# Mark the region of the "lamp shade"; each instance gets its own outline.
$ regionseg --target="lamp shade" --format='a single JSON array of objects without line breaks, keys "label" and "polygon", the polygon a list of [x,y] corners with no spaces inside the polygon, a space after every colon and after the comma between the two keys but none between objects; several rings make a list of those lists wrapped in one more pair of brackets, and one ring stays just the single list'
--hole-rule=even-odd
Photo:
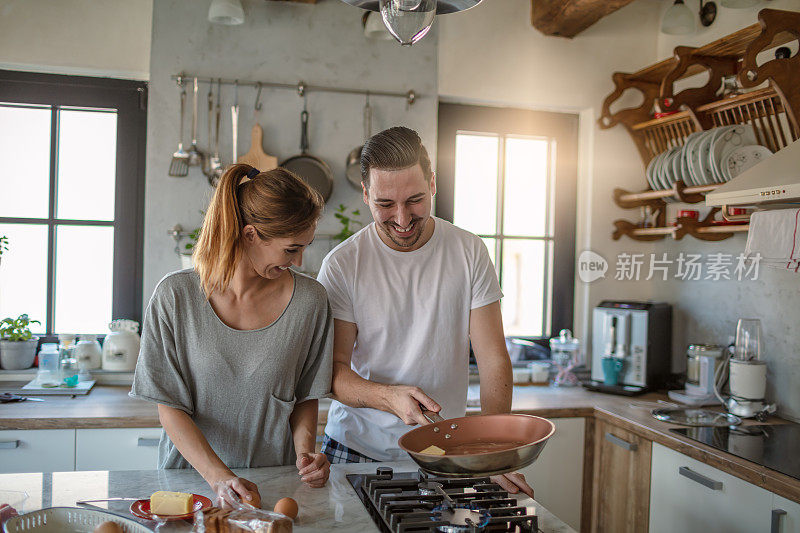
[{"label": "lamp shade", "polygon": [[369,39],[376,40],[394,40],[393,35],[388,30],[384,24],[381,16],[379,13],[370,11],[365,11],[362,19],[363,23],[364,31],[365,36]]},{"label": "lamp shade", "polygon": [[240,0],[212,0],[211,4],[209,8],[208,19],[211,23],[226,25],[239,25],[244,23],[245,18],[243,8]]},{"label": "lamp shade", "polygon": [[695,24],[694,15],[690,9],[684,4],[683,0],[675,0],[674,4],[666,11],[662,20],[661,29],[662,33],[674,35],[690,34],[695,32]]}]

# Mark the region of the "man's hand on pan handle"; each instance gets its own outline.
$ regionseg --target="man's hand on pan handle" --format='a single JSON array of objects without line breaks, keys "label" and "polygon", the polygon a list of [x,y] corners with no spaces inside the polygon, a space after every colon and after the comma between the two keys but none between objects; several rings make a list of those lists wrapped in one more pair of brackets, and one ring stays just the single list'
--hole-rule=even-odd
[{"label": "man's hand on pan handle", "polygon": [[386,408],[384,410],[392,413],[399,417],[406,425],[427,424],[431,422],[422,415],[422,408],[438,413],[441,408],[435,401],[424,393],[419,387],[403,385],[389,385],[384,390],[384,395],[383,402]]},{"label": "man's hand on pan handle", "polygon": [[505,490],[511,494],[515,494],[521,491],[532,498],[534,497],[534,492],[532,487],[525,481],[525,476],[522,474],[517,472],[513,472],[502,475],[491,476],[489,480],[499,485]]}]

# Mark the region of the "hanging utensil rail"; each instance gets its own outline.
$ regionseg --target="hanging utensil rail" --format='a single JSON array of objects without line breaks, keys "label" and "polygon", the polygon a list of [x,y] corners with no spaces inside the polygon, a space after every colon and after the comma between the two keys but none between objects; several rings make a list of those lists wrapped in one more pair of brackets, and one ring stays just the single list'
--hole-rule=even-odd
[{"label": "hanging utensil rail", "polygon": [[[226,85],[251,86],[258,88],[264,87],[288,89],[294,90],[302,97],[306,91],[332,92],[336,93],[394,97],[405,99],[408,105],[412,105],[418,97],[414,90],[410,90],[404,93],[398,92],[368,90],[312,85],[307,84],[302,81],[296,84],[292,84],[272,82],[214,78],[210,77],[196,77],[198,82],[207,83],[220,83]],[[170,76],[178,83],[189,78],[195,79],[195,76],[183,73]]]}]

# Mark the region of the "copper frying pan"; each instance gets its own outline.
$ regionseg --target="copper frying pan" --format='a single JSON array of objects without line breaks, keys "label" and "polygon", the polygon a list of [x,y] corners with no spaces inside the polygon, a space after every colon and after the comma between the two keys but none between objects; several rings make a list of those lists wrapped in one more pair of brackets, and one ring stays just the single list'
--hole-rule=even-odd
[{"label": "copper frying pan", "polygon": [[[551,421],[537,416],[516,414],[480,415],[445,420],[437,414],[423,410],[423,414],[433,423],[418,427],[404,434],[399,440],[399,444],[422,469],[433,474],[460,477],[485,476],[511,472],[529,465],[537,459],[547,441],[555,433],[555,426]],[[445,450],[446,455],[434,455],[418,453],[432,445]]]}]

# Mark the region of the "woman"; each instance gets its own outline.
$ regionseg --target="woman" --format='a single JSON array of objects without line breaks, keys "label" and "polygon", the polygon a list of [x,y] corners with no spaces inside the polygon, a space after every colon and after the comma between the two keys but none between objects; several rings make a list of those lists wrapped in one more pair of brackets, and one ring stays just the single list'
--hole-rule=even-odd
[{"label": "woman", "polygon": [[241,499],[257,506],[261,499],[254,483],[236,476],[230,469],[296,464],[303,481],[314,488],[324,486],[330,470],[326,456],[315,452],[318,399],[330,393],[332,336],[332,320],[324,289],[316,280],[289,270],[290,265],[301,266],[303,250],[312,242],[323,204],[322,198],[295,175],[281,167],[264,173],[242,164],[232,166],[222,177],[208,209],[194,253],[195,269],[170,273],[157,285],[144,318],[141,349],[130,395],[157,403],[163,431],[159,447],[159,468],[195,468],[219,495],[233,490]]}]

